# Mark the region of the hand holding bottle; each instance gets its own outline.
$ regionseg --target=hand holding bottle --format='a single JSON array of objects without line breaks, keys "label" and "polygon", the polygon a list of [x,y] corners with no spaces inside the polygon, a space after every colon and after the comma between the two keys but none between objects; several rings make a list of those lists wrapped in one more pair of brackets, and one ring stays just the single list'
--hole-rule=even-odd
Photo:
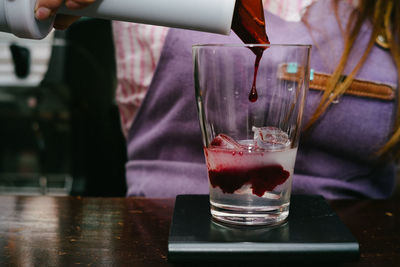
[{"label": "hand holding bottle", "polygon": [[[35,8],[35,15],[36,19],[40,20],[45,20],[52,16],[56,15],[54,23],[54,28],[62,30],[67,28],[75,21],[80,18],[77,16],[68,15],[60,14],[56,14],[58,8],[65,2],[62,0],[37,0]],[[80,9],[86,7],[95,2],[95,0],[66,0],[65,5],[68,9],[75,10]]]}]

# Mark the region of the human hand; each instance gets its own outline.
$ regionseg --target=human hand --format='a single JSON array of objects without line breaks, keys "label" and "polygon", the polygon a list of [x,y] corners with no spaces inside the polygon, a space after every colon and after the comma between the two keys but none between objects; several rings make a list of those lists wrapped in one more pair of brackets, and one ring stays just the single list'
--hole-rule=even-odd
[{"label": "human hand", "polygon": [[[44,20],[50,17],[55,15],[58,9],[64,2],[64,0],[37,0],[35,8],[35,15],[36,19],[40,20]],[[57,14],[54,23],[54,28],[56,29],[63,30],[67,28],[75,21],[80,18],[78,16],[74,16],[59,14]],[[65,6],[70,9],[74,10],[75,9],[80,9],[88,6],[97,0],[65,0]]]}]

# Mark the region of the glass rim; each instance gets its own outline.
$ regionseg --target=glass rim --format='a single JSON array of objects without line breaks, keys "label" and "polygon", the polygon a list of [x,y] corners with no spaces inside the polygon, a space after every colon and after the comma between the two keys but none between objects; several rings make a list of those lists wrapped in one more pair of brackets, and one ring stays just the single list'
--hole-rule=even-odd
[{"label": "glass rim", "polygon": [[202,44],[196,44],[192,45],[192,48],[195,49],[199,48],[216,47],[250,47],[291,47],[296,48],[294,47],[303,48],[310,48],[313,46],[310,44],[278,44],[280,43],[272,44],[247,44],[241,43],[243,44],[237,43],[206,43]]}]

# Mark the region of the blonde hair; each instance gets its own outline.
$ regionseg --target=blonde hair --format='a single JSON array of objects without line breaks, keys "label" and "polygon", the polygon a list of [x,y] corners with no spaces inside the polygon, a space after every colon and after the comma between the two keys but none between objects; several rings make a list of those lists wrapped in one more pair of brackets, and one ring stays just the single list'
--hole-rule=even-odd
[{"label": "blonde hair", "polygon": [[[399,85],[400,73],[400,1],[396,0],[359,0],[358,8],[352,11],[348,24],[344,33],[345,41],[344,49],[338,65],[333,73],[321,98],[320,102],[309,121],[305,124],[305,131],[310,130],[312,126],[325,112],[333,101],[343,95],[350,86],[354,79],[357,73],[365,62],[378,37],[386,39],[387,47],[390,51],[397,68],[398,80]],[[367,46],[362,56],[357,64],[344,80],[342,74],[352,49],[362,26],[369,19],[372,23],[372,29],[370,38]],[[400,105],[397,104],[396,120],[392,134],[388,141],[377,153],[381,156],[393,153],[398,159],[400,156],[400,151],[397,149],[400,142]],[[337,16],[338,4],[339,0],[333,0],[335,13]],[[400,97],[399,88],[397,88],[397,100]]]}]

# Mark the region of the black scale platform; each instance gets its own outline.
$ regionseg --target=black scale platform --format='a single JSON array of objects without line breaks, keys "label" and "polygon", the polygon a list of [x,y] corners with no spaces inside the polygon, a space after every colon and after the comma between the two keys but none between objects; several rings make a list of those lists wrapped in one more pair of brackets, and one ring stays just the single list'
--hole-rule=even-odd
[{"label": "black scale platform", "polygon": [[209,209],[209,195],[179,195],[176,199],[175,206],[168,243],[168,261],[173,262],[200,261],[247,261],[251,260],[260,261],[266,260],[279,262],[306,261],[340,262],[353,261],[359,259],[359,245],[357,241],[335,213],[331,209],[322,196],[292,195],[288,222],[276,227],[232,227],[214,221],[211,217]]}]

